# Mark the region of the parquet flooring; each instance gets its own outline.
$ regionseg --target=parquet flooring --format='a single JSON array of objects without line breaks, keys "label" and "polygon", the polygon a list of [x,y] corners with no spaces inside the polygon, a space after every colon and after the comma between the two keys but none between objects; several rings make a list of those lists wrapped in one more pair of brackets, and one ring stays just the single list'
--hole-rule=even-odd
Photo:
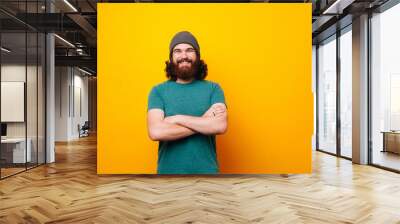
[{"label": "parquet flooring", "polygon": [[354,165],[349,161],[318,152],[313,153],[313,173],[308,175],[231,175],[209,176],[188,176],[184,177],[170,176],[134,175],[96,175],[96,138],[93,136],[65,144],[56,144],[56,163],[42,166],[0,181],[0,223],[372,223],[400,223],[400,175],[369,166]]}]

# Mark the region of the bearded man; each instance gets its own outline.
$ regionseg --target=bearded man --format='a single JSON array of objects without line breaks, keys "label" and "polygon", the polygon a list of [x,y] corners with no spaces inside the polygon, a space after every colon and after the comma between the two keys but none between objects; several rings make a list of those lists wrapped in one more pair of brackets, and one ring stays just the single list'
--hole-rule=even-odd
[{"label": "bearded man", "polygon": [[150,92],[148,99],[147,124],[149,137],[154,141],[158,141],[158,161],[157,174],[215,174],[219,172],[219,168],[216,150],[216,135],[224,134],[227,130],[227,108],[223,91],[219,84],[205,80],[207,73],[207,65],[200,57],[200,47],[195,37],[188,31],[177,32],[172,39],[169,46],[170,54],[165,69],[168,80],[153,87]]}]

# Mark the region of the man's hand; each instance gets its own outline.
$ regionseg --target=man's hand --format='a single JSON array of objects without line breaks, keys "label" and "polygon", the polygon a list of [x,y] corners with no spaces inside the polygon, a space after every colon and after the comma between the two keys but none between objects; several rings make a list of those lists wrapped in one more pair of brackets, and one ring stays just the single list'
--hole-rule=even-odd
[{"label": "man's hand", "polygon": [[221,103],[216,103],[211,106],[201,117],[190,116],[186,115],[175,115],[162,118],[164,123],[171,125],[176,125],[181,126],[195,132],[201,133],[206,135],[210,135],[221,134],[225,133],[227,129],[227,110],[225,104]]},{"label": "man's hand", "polygon": [[[217,104],[213,104],[202,116],[203,117],[214,117],[226,115],[226,106],[222,103],[215,103]],[[179,124],[179,122],[182,117],[182,115],[172,115],[174,116],[169,116],[164,118],[164,121],[173,124]]]},{"label": "man's hand", "polygon": [[217,104],[213,104],[202,116],[203,117],[209,117],[220,116],[225,114],[226,116],[226,106],[222,103],[215,103]]},{"label": "man's hand", "polygon": [[227,112],[225,104],[221,103],[214,104],[200,117],[184,115],[177,115],[164,118],[164,121],[171,124],[180,125],[196,132],[206,135],[211,135],[222,134],[226,132],[227,128]]}]

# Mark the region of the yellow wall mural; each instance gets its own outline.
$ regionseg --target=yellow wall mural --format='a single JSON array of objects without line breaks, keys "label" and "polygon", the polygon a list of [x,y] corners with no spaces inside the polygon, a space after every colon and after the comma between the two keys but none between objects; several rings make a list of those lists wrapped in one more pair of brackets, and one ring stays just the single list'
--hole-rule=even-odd
[{"label": "yellow wall mural", "polygon": [[206,79],[216,82],[223,88],[228,109],[228,130],[226,134],[217,136],[217,155],[221,173],[311,173],[311,141],[313,129],[313,107],[311,61],[311,4],[233,3],[202,4],[194,3],[162,3],[116,4],[98,3],[98,163],[97,170],[99,174],[149,174],[156,173],[157,165],[157,143],[150,140],[147,133],[146,120],[148,95],[153,86],[166,80],[165,62],[169,57],[169,44],[174,34],[183,30],[189,31],[195,35],[200,45],[202,58],[208,65],[208,75]]}]

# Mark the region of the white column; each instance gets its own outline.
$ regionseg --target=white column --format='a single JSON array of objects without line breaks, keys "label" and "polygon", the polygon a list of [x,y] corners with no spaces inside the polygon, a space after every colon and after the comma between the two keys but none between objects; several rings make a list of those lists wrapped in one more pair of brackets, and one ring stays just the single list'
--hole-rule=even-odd
[{"label": "white column", "polygon": [[352,70],[353,75],[352,82],[352,93],[353,97],[352,102],[352,162],[359,164],[368,164],[368,15],[364,14],[359,17],[353,19],[352,28],[352,53],[353,51],[352,60],[353,65]]},{"label": "white column", "polygon": [[55,124],[55,70],[54,72],[55,64],[55,56],[54,52],[55,50],[54,35],[50,33],[46,35],[46,50],[47,48],[46,55],[47,64],[46,71],[46,101],[47,105],[46,112],[47,117],[46,118],[46,163],[51,163],[55,161],[55,148],[54,144]]},{"label": "white column", "polygon": [[[46,36],[46,163],[50,163],[55,162],[55,147],[54,143],[55,127],[55,45],[54,34],[48,33]],[[46,12],[54,12],[54,6],[50,1],[46,1]]]}]

